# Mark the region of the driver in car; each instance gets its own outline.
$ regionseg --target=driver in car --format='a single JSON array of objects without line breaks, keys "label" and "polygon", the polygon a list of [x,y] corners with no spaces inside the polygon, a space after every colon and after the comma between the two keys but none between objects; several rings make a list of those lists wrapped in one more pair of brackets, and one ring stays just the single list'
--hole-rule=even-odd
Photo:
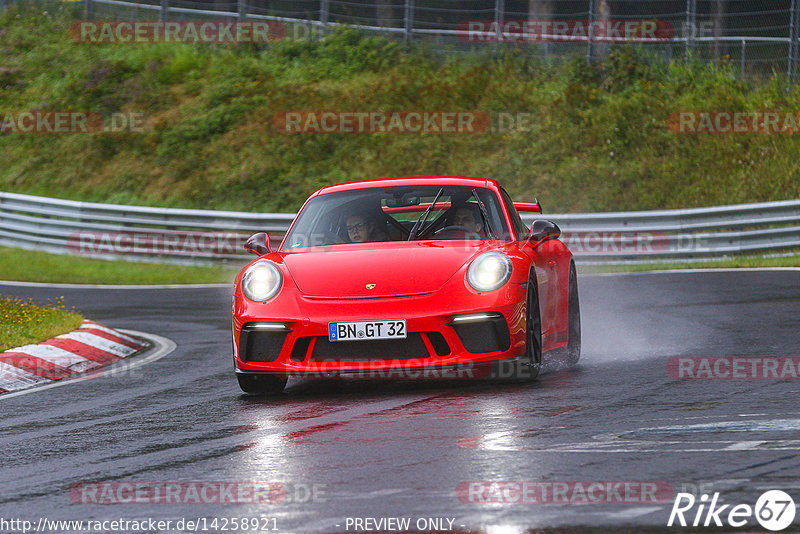
[{"label": "driver in car", "polygon": [[456,207],[450,219],[450,225],[463,227],[476,234],[480,234],[482,232],[483,228],[482,218],[477,205],[469,203],[464,203]]},{"label": "driver in car", "polygon": [[358,243],[374,241],[382,241],[386,239],[385,233],[378,231],[374,222],[371,218],[365,216],[360,214],[352,214],[346,218],[346,228],[348,237],[351,243]]}]

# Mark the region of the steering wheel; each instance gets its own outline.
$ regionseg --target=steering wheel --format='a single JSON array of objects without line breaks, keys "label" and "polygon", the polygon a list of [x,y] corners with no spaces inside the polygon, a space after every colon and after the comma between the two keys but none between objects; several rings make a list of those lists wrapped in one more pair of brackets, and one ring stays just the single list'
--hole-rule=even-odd
[{"label": "steering wheel", "polygon": [[462,232],[471,233],[474,231],[464,226],[456,225],[452,225],[450,226],[446,226],[434,232],[434,235],[438,235],[445,232]]}]

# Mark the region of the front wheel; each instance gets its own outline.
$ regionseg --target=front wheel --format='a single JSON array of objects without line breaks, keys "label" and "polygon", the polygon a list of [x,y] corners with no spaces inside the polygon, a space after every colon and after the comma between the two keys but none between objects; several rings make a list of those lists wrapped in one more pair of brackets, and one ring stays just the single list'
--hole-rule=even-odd
[{"label": "front wheel", "polygon": [[253,394],[276,394],[281,392],[285,387],[287,380],[273,375],[241,374],[236,374],[240,388],[246,393]]},{"label": "front wheel", "polygon": [[529,372],[526,374],[526,378],[533,381],[538,376],[541,369],[542,357],[541,319],[538,295],[538,287],[533,271],[529,277],[526,306],[526,347],[527,363]]},{"label": "front wheel", "polygon": [[565,348],[568,363],[572,365],[576,364],[580,358],[581,350],[581,322],[576,269],[573,262],[570,267],[568,287],[568,342]]}]

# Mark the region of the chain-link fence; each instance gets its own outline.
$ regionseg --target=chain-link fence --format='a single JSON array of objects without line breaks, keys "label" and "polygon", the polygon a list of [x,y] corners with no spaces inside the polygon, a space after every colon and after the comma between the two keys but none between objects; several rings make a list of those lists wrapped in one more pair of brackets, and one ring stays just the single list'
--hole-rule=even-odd
[{"label": "chain-link fence", "polygon": [[554,59],[581,53],[589,60],[602,56],[615,46],[632,43],[650,49],[666,60],[692,57],[707,61],[724,61],[732,63],[742,75],[785,73],[795,80],[800,36],[800,0],[398,0],[77,0],[85,3],[87,16],[99,20],[158,20],[162,21],[224,19],[273,20],[285,25],[287,37],[308,38],[317,36],[331,27],[344,24],[409,40],[429,39],[439,49],[466,51],[493,46],[522,48],[528,54]]}]

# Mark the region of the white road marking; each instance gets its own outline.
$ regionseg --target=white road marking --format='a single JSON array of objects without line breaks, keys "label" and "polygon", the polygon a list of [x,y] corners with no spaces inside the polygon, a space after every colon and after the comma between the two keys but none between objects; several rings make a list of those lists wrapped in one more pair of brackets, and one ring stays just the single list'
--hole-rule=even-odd
[{"label": "white road marking", "polygon": [[648,507],[642,507],[628,508],[620,511],[610,512],[604,512],[601,514],[608,518],[621,519],[631,519],[654,513],[666,508],[662,506],[650,506]]},{"label": "white road marking", "polygon": [[725,450],[754,450],[758,449],[760,445],[767,443],[767,441],[762,440],[760,441],[745,441],[737,442],[726,447],[725,446]]},{"label": "white road marking", "polygon": [[800,430],[800,418],[792,419],[756,420],[746,421],[721,421],[698,424],[643,428],[635,430],[619,433],[619,436],[629,436],[647,434],[656,435],[713,432],[721,431],[734,432],[791,431]]},{"label": "white road marking", "polygon": [[186,289],[209,288],[232,288],[233,284],[233,280],[229,283],[207,284],[174,284],[152,285],[124,285],[102,284],[75,284],[53,283],[24,282],[16,281],[0,281],[0,285],[24,287],[71,288],[80,289]]},{"label": "white road marking", "polygon": [[[712,435],[721,432],[796,432],[800,427],[800,418],[787,419],[720,421],[697,424],[641,428],[618,433],[604,433],[591,436],[594,441],[579,443],[546,444],[536,443],[530,445],[524,444],[529,438],[513,431],[494,432],[472,439],[459,441],[469,441],[469,445],[458,443],[463,446],[495,451],[523,451],[549,453],[662,453],[711,452],[737,452],[759,450],[800,450],[800,439],[771,439],[753,440],[711,439],[687,439],[691,436]],[[749,417],[760,414],[739,414],[739,417]],[[733,415],[725,417],[737,417]]]},{"label": "white road marking", "polygon": [[800,271],[800,267],[753,267],[751,268],[712,268],[686,269],[637,271],[602,273],[585,273],[579,274],[579,277],[596,277],[641,275],[662,274],[674,274],[683,273],[687,274],[704,273],[739,272],[777,271]]}]

